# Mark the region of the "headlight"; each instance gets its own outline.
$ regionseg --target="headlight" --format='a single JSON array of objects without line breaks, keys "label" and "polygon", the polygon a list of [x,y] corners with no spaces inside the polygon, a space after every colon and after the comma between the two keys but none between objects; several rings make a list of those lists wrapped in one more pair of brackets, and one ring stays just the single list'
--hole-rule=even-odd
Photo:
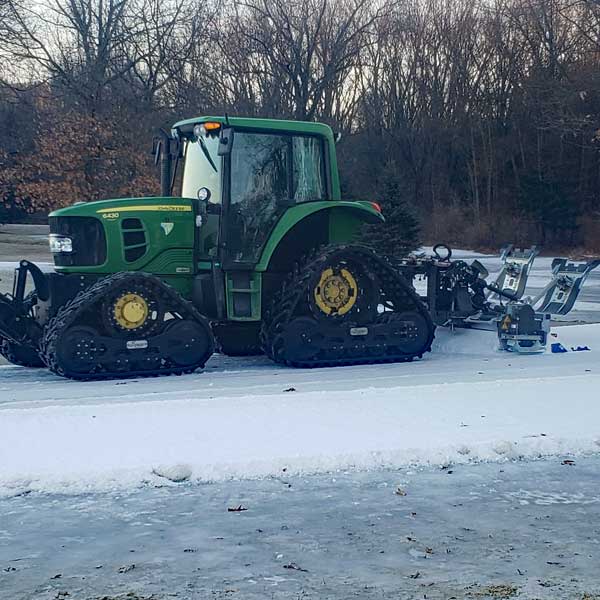
[{"label": "headlight", "polygon": [[65,236],[54,234],[50,234],[49,239],[50,251],[53,253],[68,253],[72,252],[72,242],[71,238]]}]

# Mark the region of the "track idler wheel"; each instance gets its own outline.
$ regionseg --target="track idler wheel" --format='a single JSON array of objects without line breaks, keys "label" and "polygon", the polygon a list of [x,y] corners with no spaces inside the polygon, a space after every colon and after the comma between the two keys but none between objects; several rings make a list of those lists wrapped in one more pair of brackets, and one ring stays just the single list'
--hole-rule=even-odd
[{"label": "track idler wheel", "polygon": [[390,347],[395,347],[397,353],[404,353],[412,356],[421,357],[428,341],[429,329],[427,320],[423,315],[416,311],[406,311],[401,313],[384,313],[379,317],[378,322],[387,324],[387,342]]},{"label": "track idler wheel", "polygon": [[276,337],[275,342],[272,348],[273,358],[278,362],[284,362],[289,357],[294,357],[294,361],[298,362],[311,361],[318,355],[323,343],[324,337],[320,330],[320,326],[319,322],[312,318],[307,316],[294,319],[286,326],[284,335],[280,335]]},{"label": "track idler wheel", "polygon": [[60,337],[55,351],[58,362],[66,372],[73,373],[86,374],[93,373],[96,365],[101,361],[106,349],[102,344],[98,343],[99,334],[93,327],[75,326],[66,331],[64,335]]},{"label": "track idler wheel", "polygon": [[159,337],[163,338],[164,353],[176,367],[190,367],[199,363],[204,364],[211,355],[214,349],[214,342],[212,332],[208,324],[190,320],[172,320],[166,325],[164,333]]}]

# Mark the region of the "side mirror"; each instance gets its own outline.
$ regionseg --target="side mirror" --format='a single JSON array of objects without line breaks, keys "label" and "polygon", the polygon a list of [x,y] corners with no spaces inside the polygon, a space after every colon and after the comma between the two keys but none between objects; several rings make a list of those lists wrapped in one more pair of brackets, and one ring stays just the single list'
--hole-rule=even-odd
[{"label": "side mirror", "polygon": [[206,187],[202,187],[198,190],[197,195],[198,199],[202,202],[206,202],[206,203],[210,200],[211,194],[210,190]]},{"label": "side mirror", "polygon": [[222,156],[230,154],[232,149],[234,138],[234,132],[233,128],[225,128],[221,130],[219,138],[218,156]]},{"label": "side mirror", "polygon": [[178,159],[182,159],[184,157],[183,150],[184,146],[179,138],[176,138],[172,141],[175,145],[175,152],[173,153],[173,157]]},{"label": "side mirror", "polygon": [[152,147],[152,154],[154,157],[154,162],[155,166],[158,165],[160,158],[162,150],[162,141],[157,137],[156,136],[153,140]]}]

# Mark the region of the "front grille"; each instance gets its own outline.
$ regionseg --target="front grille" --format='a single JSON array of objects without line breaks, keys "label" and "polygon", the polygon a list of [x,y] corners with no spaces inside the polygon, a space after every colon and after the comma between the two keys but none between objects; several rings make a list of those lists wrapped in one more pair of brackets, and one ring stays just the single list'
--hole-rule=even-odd
[{"label": "front grille", "polygon": [[54,255],[55,266],[97,266],[102,264],[106,261],[107,251],[106,236],[101,222],[93,217],[68,216],[70,217],[49,217],[50,233],[70,237],[74,248],[71,253],[58,253]]},{"label": "front grille", "polygon": [[127,218],[122,221],[123,242],[125,259],[128,262],[133,262],[144,256],[147,250],[147,243],[145,230],[141,220],[136,218]]}]

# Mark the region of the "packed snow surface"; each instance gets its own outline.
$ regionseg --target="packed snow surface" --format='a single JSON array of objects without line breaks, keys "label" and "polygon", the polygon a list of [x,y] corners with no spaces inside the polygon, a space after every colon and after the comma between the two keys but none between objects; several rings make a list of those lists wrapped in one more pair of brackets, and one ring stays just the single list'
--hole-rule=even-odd
[{"label": "packed snow surface", "polygon": [[471,462],[567,453],[580,454],[600,452],[600,325],[556,327],[553,342],[560,341],[566,347],[589,346],[589,351],[524,356],[497,351],[494,332],[438,330],[433,352],[412,363],[304,370],[277,367],[263,357],[236,359],[214,356],[205,371],[188,376],[100,382],[76,382],[58,378],[47,371],[8,366],[0,366],[0,496],[10,496],[28,491],[71,492],[108,490],[147,485],[177,485],[173,480],[206,481],[337,470]]}]

